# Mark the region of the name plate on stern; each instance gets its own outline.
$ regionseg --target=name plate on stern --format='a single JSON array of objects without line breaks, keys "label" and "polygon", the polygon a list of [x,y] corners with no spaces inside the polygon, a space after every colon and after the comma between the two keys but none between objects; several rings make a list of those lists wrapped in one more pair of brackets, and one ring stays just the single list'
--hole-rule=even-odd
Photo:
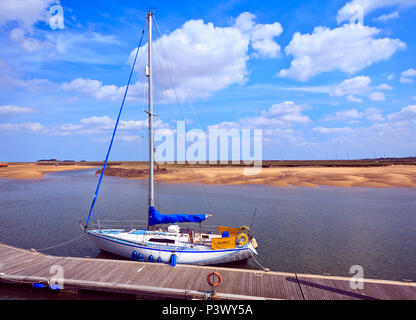
[{"label": "name plate on stern", "polygon": [[211,248],[214,250],[228,249],[232,249],[235,248],[236,244],[236,238],[234,237],[229,237],[227,238],[215,238],[211,239]]}]

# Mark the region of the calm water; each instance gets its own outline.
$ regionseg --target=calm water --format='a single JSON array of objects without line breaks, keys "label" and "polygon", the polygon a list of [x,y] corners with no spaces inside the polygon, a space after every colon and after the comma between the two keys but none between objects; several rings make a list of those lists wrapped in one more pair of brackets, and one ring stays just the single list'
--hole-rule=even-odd
[{"label": "calm water", "polygon": [[[259,263],[275,271],[349,276],[350,266],[363,265],[365,277],[396,280],[409,279],[416,280],[416,189],[333,188],[329,187],[311,188],[281,188],[257,185],[239,186],[203,186],[192,184],[168,184],[156,183],[156,206],[164,213],[207,213],[206,198],[213,209],[214,215],[206,224],[236,226],[249,225],[255,208],[259,208],[252,228],[259,245]],[[47,174],[43,180],[23,181],[0,179],[0,242],[24,248],[44,248],[73,239],[83,234],[77,222],[85,222],[98,179],[94,174],[95,169]],[[98,200],[99,218],[114,220],[146,220],[147,182],[110,177],[105,177]],[[85,237],[67,246],[46,250],[48,254],[77,256],[102,256],[99,250]],[[250,260],[248,267],[254,267],[255,263]]]}]

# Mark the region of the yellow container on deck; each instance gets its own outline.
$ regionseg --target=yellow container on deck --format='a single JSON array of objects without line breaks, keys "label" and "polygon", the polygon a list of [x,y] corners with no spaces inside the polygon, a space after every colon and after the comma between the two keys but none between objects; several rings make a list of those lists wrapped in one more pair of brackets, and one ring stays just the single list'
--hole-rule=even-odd
[{"label": "yellow container on deck", "polygon": [[221,234],[225,231],[229,231],[228,232],[231,237],[236,237],[240,230],[239,228],[233,228],[229,227],[219,226],[218,229],[219,234]]}]

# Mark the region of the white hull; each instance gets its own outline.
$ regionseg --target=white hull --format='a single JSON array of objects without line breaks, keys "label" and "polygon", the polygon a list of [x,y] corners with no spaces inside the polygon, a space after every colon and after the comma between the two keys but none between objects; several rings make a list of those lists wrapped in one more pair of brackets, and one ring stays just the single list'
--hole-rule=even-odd
[{"label": "white hull", "polygon": [[149,257],[152,256],[155,263],[160,257],[162,263],[170,263],[172,254],[176,254],[176,263],[181,264],[209,265],[226,263],[243,260],[252,257],[252,255],[257,253],[253,246],[249,243],[243,246],[237,247],[233,249],[215,250],[206,245],[201,245],[185,243],[179,244],[156,244],[145,241],[137,241],[141,237],[137,235],[136,240],[128,233],[123,232],[113,233],[107,231],[93,230],[86,232],[89,236],[100,249],[129,259],[133,259],[134,250],[137,256],[142,254],[144,261],[149,261]]}]

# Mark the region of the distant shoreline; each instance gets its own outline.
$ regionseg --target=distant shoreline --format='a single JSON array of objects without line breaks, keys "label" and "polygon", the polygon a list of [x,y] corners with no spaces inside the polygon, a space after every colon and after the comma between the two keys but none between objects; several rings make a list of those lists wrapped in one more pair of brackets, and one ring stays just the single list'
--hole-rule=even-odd
[{"label": "distant shoreline", "polygon": [[[416,188],[416,163],[406,160],[408,164],[401,164],[397,160],[395,164],[377,163],[366,163],[361,160],[356,161],[361,161],[361,165],[353,166],[350,161],[349,165],[343,166],[339,163],[329,163],[325,166],[319,166],[311,160],[308,167],[303,160],[302,167],[299,162],[284,165],[279,161],[265,162],[261,172],[256,175],[244,175],[244,167],[236,165],[182,165],[174,164],[160,165],[155,174],[155,179],[161,182],[170,183],[193,183],[229,185],[260,184],[283,187],[301,186],[306,187],[332,186],[339,187],[364,187],[387,188],[399,187]],[[64,164],[41,163],[9,163],[8,168],[0,168],[0,178],[19,179],[40,179],[47,173],[61,171],[76,170],[102,167],[103,162],[68,162]],[[119,162],[110,162],[106,175],[135,179],[146,179],[148,175],[148,166],[146,162]]]},{"label": "distant shoreline", "polygon": [[[263,167],[267,168],[272,167],[375,167],[397,165],[416,165],[416,157],[406,157],[402,158],[385,158],[363,159],[356,159],[348,160],[344,159],[338,160],[262,160],[261,162]],[[58,164],[58,166],[85,166],[102,167],[105,161],[80,161],[48,159],[50,160],[40,160],[36,162],[9,162],[9,165],[22,165],[26,164],[47,165],[53,165]],[[235,164],[230,161],[228,163],[218,162],[215,164],[208,163],[204,164],[182,164],[171,162],[161,165],[161,167],[199,167],[207,168],[228,167],[245,167],[249,166],[242,163]],[[109,161],[107,165],[110,166],[119,166],[123,165],[136,166],[148,166],[148,161]]]},{"label": "distant shoreline", "polygon": [[56,166],[55,164],[39,165],[35,163],[20,163],[12,162],[14,163],[9,163],[8,167],[0,168],[0,178],[4,178],[20,180],[34,180],[43,178],[45,174],[53,172],[68,171],[84,169],[89,169],[94,168],[97,166],[81,165],[77,164],[69,165],[60,165]]}]

